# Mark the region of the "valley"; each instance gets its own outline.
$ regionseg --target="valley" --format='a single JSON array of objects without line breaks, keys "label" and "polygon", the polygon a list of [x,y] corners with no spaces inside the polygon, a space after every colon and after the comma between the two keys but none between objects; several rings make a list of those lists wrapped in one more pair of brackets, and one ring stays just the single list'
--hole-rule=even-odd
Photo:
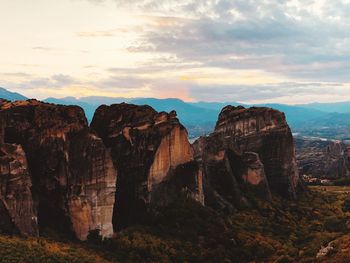
[{"label": "valley", "polygon": [[0,68],[0,263],[350,263],[350,15],[350,0],[294,0],[290,1],[226,0],[60,0],[12,1],[0,0],[1,61]]},{"label": "valley", "polygon": [[345,244],[350,243],[350,197],[348,145],[341,141],[297,135],[293,136],[284,114],[277,110],[265,107],[226,106],[221,109],[215,127],[208,135],[190,139],[175,111],[159,112],[150,106],[125,103],[99,106],[89,124],[82,108],[32,100],[16,101],[0,100],[0,218],[0,262],[34,262],[38,258],[43,262],[309,262],[347,262],[350,252]]}]

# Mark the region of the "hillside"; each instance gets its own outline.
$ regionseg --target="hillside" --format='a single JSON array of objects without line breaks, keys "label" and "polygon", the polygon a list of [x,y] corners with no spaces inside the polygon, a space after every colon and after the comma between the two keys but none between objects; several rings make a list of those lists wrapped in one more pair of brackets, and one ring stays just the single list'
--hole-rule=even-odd
[{"label": "hillside", "polygon": [[318,262],[347,262],[350,252],[346,244],[350,243],[346,223],[350,215],[344,202],[348,198],[347,193],[350,189],[342,187],[329,187],[326,192],[322,187],[314,187],[296,201],[286,201],[276,197],[270,202],[254,199],[253,207],[234,214],[218,213],[211,209],[202,207],[192,201],[180,198],[176,205],[169,207],[156,217],[148,225],[129,228],[110,239],[100,240],[97,236],[92,234],[87,242],[57,241],[48,238],[28,239],[12,238],[4,236],[0,237],[0,262],[35,262],[39,259],[43,262],[174,262],[274,262],[316,262],[316,256],[322,245],[326,245],[333,240],[334,248],[331,255],[321,258]]}]

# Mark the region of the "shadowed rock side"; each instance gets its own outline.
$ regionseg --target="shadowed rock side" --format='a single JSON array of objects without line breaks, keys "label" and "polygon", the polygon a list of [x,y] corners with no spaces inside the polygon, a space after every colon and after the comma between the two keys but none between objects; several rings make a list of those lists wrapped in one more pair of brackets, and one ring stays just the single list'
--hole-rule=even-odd
[{"label": "shadowed rock side", "polygon": [[346,145],[340,141],[333,141],[315,140],[300,138],[296,138],[297,159],[300,173],[306,175],[319,178],[336,179],[350,176],[350,147]]},{"label": "shadowed rock side", "polygon": [[[193,161],[193,151],[188,141],[186,129],[179,122],[174,111],[169,113],[161,112],[159,113],[149,106],[139,106],[123,103],[109,106],[100,106],[95,113],[91,126],[104,141],[106,145],[110,147],[114,164],[118,172],[118,182],[116,196],[116,203],[114,211],[114,226],[116,230],[120,229],[135,223],[141,223],[152,206],[164,205],[172,201],[181,192],[187,192],[195,199],[202,203],[204,202],[202,191],[202,175],[197,165],[188,163]],[[155,198],[156,194],[160,198]],[[164,193],[159,195],[155,193]]]},{"label": "shadowed rock side", "polygon": [[206,202],[212,201],[214,206],[220,206],[231,209],[236,206],[249,206],[242,189],[248,187],[268,197],[270,196],[270,190],[283,196],[295,197],[299,178],[295,157],[292,134],[288,126],[283,113],[269,108],[250,108],[227,106],[220,113],[214,132],[206,137],[202,137],[193,144],[196,158],[203,166],[205,173],[207,195],[212,198],[206,198]]},{"label": "shadowed rock side", "polygon": [[3,134],[5,143],[21,144],[26,154],[33,184],[32,191],[38,213],[39,228],[42,232],[47,228],[52,228],[62,233],[73,234],[80,239],[85,239],[89,230],[100,228],[105,236],[112,235],[112,214],[114,199],[116,176],[109,153],[106,149],[101,139],[90,132],[82,109],[75,106],[63,106],[43,103],[34,100],[20,101],[12,103],[3,101],[0,105],[0,116],[3,120]]},{"label": "shadowed rock side", "polygon": [[37,223],[37,216],[34,210],[32,195],[30,189],[32,185],[30,175],[28,170],[26,156],[21,146],[12,144],[0,144],[0,231],[9,234],[17,234],[33,236],[38,234]]}]

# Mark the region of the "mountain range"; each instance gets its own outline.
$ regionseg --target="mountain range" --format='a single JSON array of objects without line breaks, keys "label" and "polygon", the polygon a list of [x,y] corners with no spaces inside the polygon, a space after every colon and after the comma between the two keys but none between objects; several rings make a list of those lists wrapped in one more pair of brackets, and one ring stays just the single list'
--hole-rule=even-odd
[{"label": "mountain range", "polygon": [[28,99],[24,96],[20,94],[15,92],[11,92],[5,89],[0,87],[0,98],[5,99],[10,101],[19,100],[25,100]]},{"label": "mountain range", "polygon": [[[246,107],[255,106],[262,106],[274,108],[285,113],[288,122],[293,132],[304,136],[321,137],[335,139],[349,139],[350,121],[350,101],[345,102],[323,103],[316,103],[292,105],[280,104],[256,104],[250,105],[237,102],[206,102],[202,101],[196,102],[187,102],[174,98],[159,99],[155,98],[131,98],[115,97],[90,96],[78,98],[72,97],[56,98],[50,97],[42,101],[51,103],[67,105],[77,105],[83,108],[89,122],[91,122],[94,112],[99,106],[104,104],[109,105],[115,103],[125,102],[140,105],[149,105],[158,111],[167,111],[176,110],[178,116],[181,121],[188,129],[190,138],[194,138],[208,133],[213,130],[217,118],[222,108],[228,105],[241,105]],[[11,101],[28,99],[20,94],[9,91],[0,87],[0,97]],[[333,127],[337,127],[336,131]]]}]

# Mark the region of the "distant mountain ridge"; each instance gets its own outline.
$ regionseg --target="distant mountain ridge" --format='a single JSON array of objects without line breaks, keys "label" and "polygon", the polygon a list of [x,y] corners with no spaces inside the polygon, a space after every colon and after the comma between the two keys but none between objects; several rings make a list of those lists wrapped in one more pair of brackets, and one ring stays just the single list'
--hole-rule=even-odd
[{"label": "distant mountain ridge", "polygon": [[[247,107],[254,106],[274,108],[285,113],[287,121],[294,133],[298,133],[307,136],[311,136],[340,139],[348,139],[350,132],[350,102],[318,103],[291,105],[271,103],[269,104],[243,104],[235,101],[231,102],[206,102],[202,101],[196,102],[186,102],[180,99],[174,98],[159,99],[155,98],[130,98],[116,97],[94,96],[77,98],[73,97],[55,98],[49,97],[43,101],[56,104],[71,105],[77,105],[83,108],[89,122],[91,122],[95,110],[101,105],[105,104],[107,105],[124,102],[139,105],[149,105],[158,111],[168,111],[175,110],[180,120],[187,128],[189,132],[189,136],[192,138],[210,133],[213,129],[218,116],[222,108],[228,105],[236,106],[241,105]],[[27,99],[25,96],[0,88],[0,97],[11,101],[16,100],[23,100]]]},{"label": "distant mountain ridge", "polygon": [[10,101],[19,100],[27,100],[28,98],[18,93],[9,91],[5,89],[0,87],[0,98],[2,98]]}]

